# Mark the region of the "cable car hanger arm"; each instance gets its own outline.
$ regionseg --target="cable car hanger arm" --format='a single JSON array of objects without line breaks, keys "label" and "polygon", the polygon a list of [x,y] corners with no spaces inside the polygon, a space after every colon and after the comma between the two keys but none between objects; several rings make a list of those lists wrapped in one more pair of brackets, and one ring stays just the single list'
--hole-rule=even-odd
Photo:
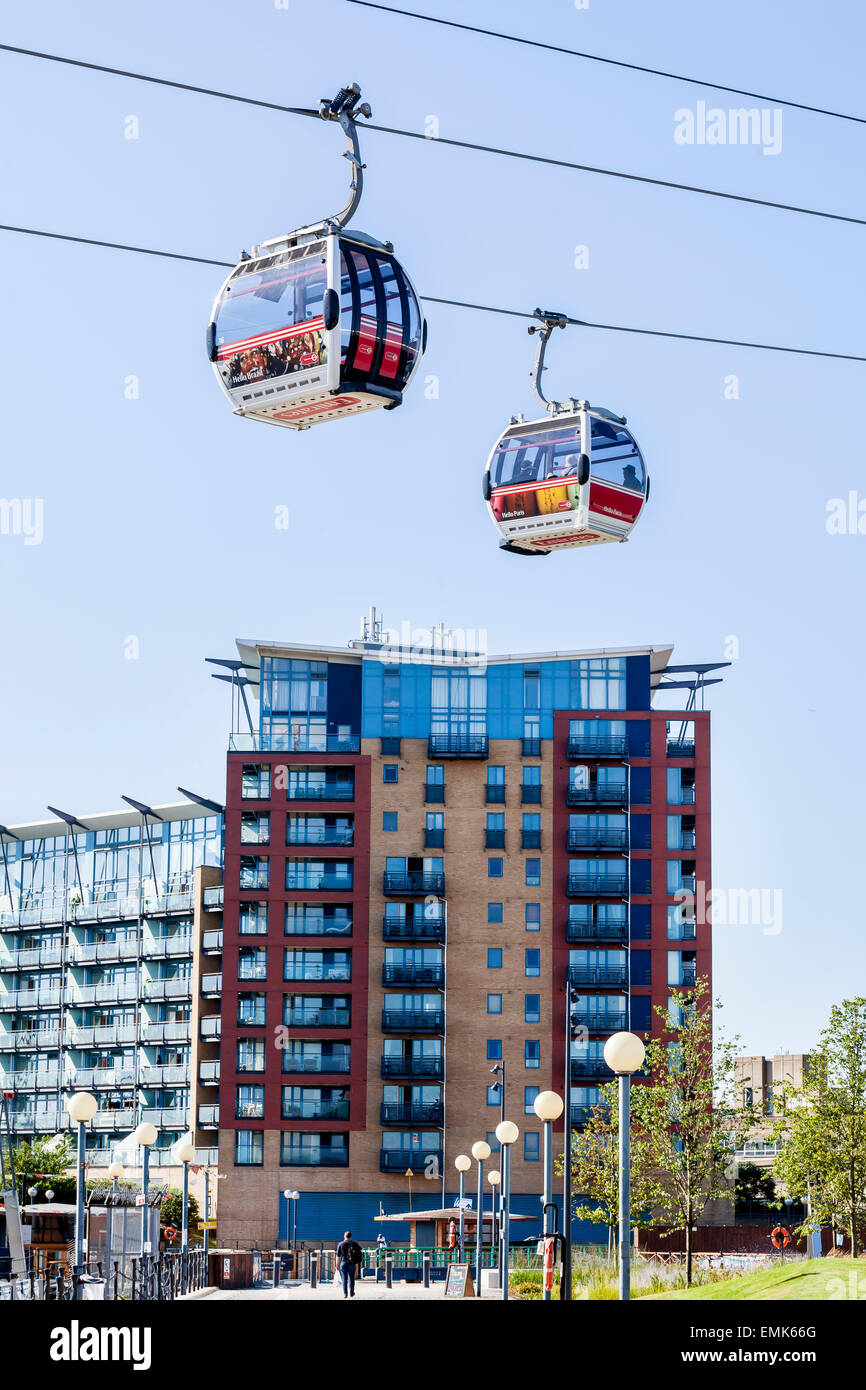
[{"label": "cable car hanger arm", "polygon": [[533,312],[533,316],[540,321],[540,326],[534,324],[527,329],[530,335],[537,333],[539,337],[534,365],[531,374],[532,388],[538,400],[548,412],[555,414],[560,407],[558,402],[548,401],[543,392],[541,382],[542,373],[545,369],[544,358],[548,341],[554,328],[565,328],[569,320],[565,314],[552,311],[546,311],[536,308]]},{"label": "cable car hanger arm", "polygon": [[369,103],[357,104],[361,94],[360,86],[354,82],[347,87],[341,88],[333,99],[320,99],[319,114],[323,119],[338,121],[346,136],[347,148],[344,154],[351,166],[350,189],[349,199],[341,212],[325,220],[341,229],[347,225],[359,206],[363,191],[363,171],[366,166],[361,162],[357,122],[357,116],[371,117],[372,113]]}]

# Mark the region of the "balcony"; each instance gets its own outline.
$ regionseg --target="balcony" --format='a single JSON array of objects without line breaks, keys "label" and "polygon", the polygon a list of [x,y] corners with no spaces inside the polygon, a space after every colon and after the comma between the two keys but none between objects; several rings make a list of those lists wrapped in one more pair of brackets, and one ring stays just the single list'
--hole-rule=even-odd
[{"label": "balcony", "polygon": [[304,962],[288,967],[283,976],[284,981],[292,983],[313,981],[336,982],[351,982],[351,967],[350,963]]},{"label": "balcony", "polygon": [[568,979],[570,984],[619,988],[625,988],[628,981],[628,970],[626,966],[606,967],[573,964],[568,966]]},{"label": "balcony", "polygon": [[0,995],[0,1012],[9,1012],[17,1010],[40,1010],[52,1007],[56,1008],[60,1005],[61,992],[59,988],[48,990],[14,990]]},{"label": "balcony", "polygon": [[327,779],[311,783],[299,782],[290,782],[286,795],[288,801],[354,801],[354,781],[333,780]]},{"label": "balcony", "polygon": [[694,758],[695,754],[695,744],[694,740],[681,740],[668,737],[666,741],[666,753],[668,757],[681,758]]},{"label": "balcony", "polygon": [[572,1082],[584,1079],[602,1078],[606,1081],[610,1081],[612,1076],[611,1072],[602,1055],[590,1058],[571,1058],[570,1071]]},{"label": "balcony", "polygon": [[285,1011],[284,1022],[287,1026],[318,1028],[349,1027],[351,1023],[351,1012],[349,1008],[328,1008],[320,1007],[306,1008],[302,1006],[297,1006]]},{"label": "balcony", "polygon": [[382,1013],[381,1026],[383,1032],[400,1032],[440,1034],[444,1032],[445,1010],[399,1010],[385,1009]]},{"label": "balcony", "polygon": [[443,987],[445,982],[445,969],[444,964],[431,964],[427,965],[408,963],[404,964],[384,964],[382,970],[382,985],[405,985],[422,984]]},{"label": "balcony", "polygon": [[626,874],[617,875],[569,874],[567,885],[567,895],[572,896],[624,896],[628,890],[628,878]]},{"label": "balcony", "polygon": [[444,784],[425,783],[424,794],[424,801],[428,804],[444,804],[445,800],[445,789]]},{"label": "balcony", "polygon": [[445,876],[443,872],[405,871],[401,872],[385,871],[383,878],[383,892],[387,895],[405,895],[410,896],[426,894],[444,895],[445,887]]},{"label": "balcony", "polygon": [[696,833],[694,829],[688,830],[681,831],[676,844],[669,844],[666,848],[673,850],[694,851],[696,847]]},{"label": "balcony", "polygon": [[28,1109],[10,1113],[10,1120],[13,1131],[18,1133],[24,1132],[55,1133],[69,1129],[70,1122],[65,1107],[55,1108],[48,1110]]},{"label": "balcony", "polygon": [[189,1069],[185,1066],[156,1064],[149,1067],[146,1062],[142,1062],[139,1074],[139,1085],[144,1088],[152,1088],[167,1085],[187,1085],[189,1081]]},{"label": "balcony", "polygon": [[601,736],[584,735],[569,737],[567,743],[567,758],[591,757],[599,759],[610,758],[625,758],[629,755],[628,735]]},{"label": "balcony", "polygon": [[191,958],[193,953],[192,935],[187,933],[152,938],[143,942],[142,953],[145,958],[152,959],[171,959],[184,957]]},{"label": "balcony", "polygon": [[[338,1148],[329,1144],[323,1144],[317,1148],[309,1148],[283,1149],[281,1153],[281,1164],[285,1167],[318,1167],[329,1168],[349,1166],[349,1154],[348,1147]],[[321,1137],[326,1139],[331,1137],[327,1135]]]},{"label": "balcony", "polygon": [[485,829],[485,848],[490,849],[504,849],[506,842],[506,831],[503,829]]},{"label": "balcony", "polygon": [[219,1083],[220,1079],[220,1060],[212,1060],[210,1061],[202,1061],[199,1065],[199,1082],[203,1085],[214,1085]]},{"label": "balcony", "polygon": [[627,1019],[627,1012],[583,1013],[578,1010],[578,1022],[588,1029],[592,1033],[612,1033],[625,1030],[628,1026]]},{"label": "balcony", "polygon": [[628,843],[628,833],[626,829],[606,828],[588,829],[569,829],[567,836],[567,847],[569,851],[616,850],[624,850]]},{"label": "balcony", "polygon": [[200,1019],[200,1036],[203,1041],[208,1042],[219,1041],[221,1036],[221,1019],[219,1015],[208,1017],[204,1017]]},{"label": "balcony", "polygon": [[384,755],[399,756],[401,752],[401,745],[402,741],[400,736],[381,736],[380,741],[380,753]]},{"label": "balcony", "polygon": [[287,731],[267,734],[233,733],[229,738],[229,752],[289,752],[322,753],[327,752],[356,754],[360,752],[360,737],[353,735],[323,735],[315,734],[310,738],[305,732],[290,736]]},{"label": "balcony", "polygon": [[[81,1069],[77,1070],[70,1083],[76,1088],[88,1090],[97,1089],[118,1089],[133,1086],[135,1073],[131,1065],[121,1069],[117,1069],[109,1067]],[[181,1069],[179,1080],[186,1082],[187,1077],[185,1069]]]},{"label": "balcony", "polygon": [[62,960],[62,950],[58,948],[24,948],[5,953],[0,958],[0,970],[4,971],[41,969],[59,966]]},{"label": "balcony", "polygon": [[302,1074],[306,1075],[313,1074],[333,1075],[350,1074],[350,1058],[316,1054],[305,1055],[301,1053],[297,1054],[284,1049],[283,1054],[282,1075]]},{"label": "balcony", "polygon": [[387,1173],[391,1172],[403,1175],[409,1168],[413,1173],[427,1171],[430,1161],[435,1160],[435,1172],[442,1172],[443,1153],[441,1149],[432,1151],[388,1149],[382,1148],[380,1152],[380,1171]]},{"label": "balcony", "polygon": [[674,987],[694,987],[696,984],[696,965],[693,963],[682,963],[680,971],[680,979],[674,983]]},{"label": "balcony", "polygon": [[541,849],[541,829],[523,829],[521,832],[521,849]]},{"label": "balcony", "polygon": [[222,973],[218,972],[201,976],[200,987],[200,994],[202,998],[212,998],[221,997],[222,991]]},{"label": "balcony", "polygon": [[674,799],[668,798],[668,804],[675,805],[695,805],[695,789],[694,785],[681,785],[678,797]]},{"label": "balcony", "polygon": [[[73,1047],[100,1047],[111,1048],[137,1042],[135,1025],[79,1025],[75,1024],[67,1034],[67,1042]],[[181,1027],[185,1025],[154,1025],[143,1022],[141,1026],[141,1040],[154,1041],[147,1029],[153,1027],[165,1028],[173,1026]],[[178,1035],[178,1040],[185,1040],[188,1036],[188,1025],[185,1024],[187,1031]],[[162,1041],[161,1037],[155,1040]]]},{"label": "balcony", "polygon": [[571,1118],[573,1126],[581,1126],[587,1124],[592,1120],[596,1111],[600,1112],[606,1119],[609,1107],[601,1103],[596,1105],[572,1104],[571,1109]]},{"label": "balcony", "polygon": [[207,930],[202,933],[201,942],[202,951],[204,955],[215,954],[221,954],[223,947],[223,933],[222,928]]},{"label": "balcony", "polygon": [[495,804],[504,804],[506,801],[506,788],[504,784],[497,784],[487,783],[485,787],[485,799],[486,803]]},{"label": "balcony", "polygon": [[[190,1021],[188,1019],[179,1021],[155,1022],[144,1021],[141,1026],[141,1039],[146,1042],[153,1043],[186,1042],[190,1040]],[[134,1035],[132,1039],[118,1039],[122,1041],[135,1040]]]},{"label": "balcony", "polygon": [[[61,1082],[62,1074],[58,1068],[28,1068],[23,1070],[3,1072],[0,1076],[0,1086],[4,1090],[10,1090],[17,1093],[43,1090],[56,1089]],[[5,1044],[4,1040],[0,1037],[0,1051],[4,1048]]]},{"label": "balcony", "polygon": [[424,844],[425,848],[444,848],[445,833],[444,828],[425,828],[424,839]]},{"label": "balcony", "polygon": [[286,840],[287,847],[310,846],[351,847],[354,839],[354,827],[308,826],[293,828],[290,820]]},{"label": "balcony", "polygon": [[[177,1106],[165,1108],[143,1108],[141,1118],[142,1122],[148,1122],[153,1124],[159,1129],[166,1129],[185,1130],[189,1123],[187,1106]],[[134,1126],[136,1122],[134,1118],[131,1122]]]},{"label": "balcony", "polygon": [[56,1048],[60,1045],[60,1029],[40,1030],[32,1030],[17,1030],[0,1033],[0,1051],[19,1051],[23,1052]]},{"label": "balcony", "polygon": [[203,892],[203,906],[205,911],[222,910],[224,901],[224,890],[222,886],[218,887],[213,887],[205,888]]},{"label": "balcony", "polygon": [[171,999],[190,999],[192,994],[192,984],[190,976],[183,978],[159,979],[143,979],[142,984],[142,997],[147,1001]]},{"label": "balcony", "polygon": [[444,1059],[441,1055],[437,1056],[405,1055],[401,1056],[383,1055],[381,1059],[381,1077],[386,1078],[421,1078],[439,1080],[444,1078]]},{"label": "balcony", "polygon": [[286,916],[284,932],[285,936],[351,936],[353,928],[352,916],[336,916],[331,912],[304,914]]},{"label": "balcony", "polygon": [[380,1124],[385,1125],[424,1125],[441,1126],[444,1121],[444,1107],[442,1103],[391,1103],[383,1102],[380,1108]]},{"label": "balcony", "polygon": [[471,758],[488,758],[489,741],[486,735],[463,733],[435,733],[428,737],[428,758],[460,757]]},{"label": "balcony", "polygon": [[383,940],[388,941],[395,940],[445,942],[445,917],[439,912],[436,916],[415,918],[411,916],[399,917],[383,916]]},{"label": "balcony", "polygon": [[[94,1130],[124,1131],[134,1128],[138,1122],[135,1108],[102,1109],[97,1112],[91,1123]],[[160,1111],[152,1112],[144,1111],[141,1119],[149,1119],[152,1114],[165,1113]],[[179,1114],[186,1113],[180,1110]],[[158,1122],[152,1121],[159,1126]]]},{"label": "balcony", "polygon": [[696,940],[696,921],[684,922],[679,924],[679,933],[677,937],[670,939],[683,940]]},{"label": "balcony", "polygon": [[281,1118],[285,1120],[298,1121],[321,1120],[325,1121],[348,1120],[350,1115],[350,1103],[348,1099],[330,1101],[320,1100],[303,1101],[299,1103],[284,1100],[281,1107]]},{"label": "balcony", "polygon": [[541,756],[541,739],[534,737],[524,737],[522,740],[522,755],[524,758],[529,757],[537,758]]},{"label": "balcony", "polygon": [[541,804],[542,798],[542,788],[540,784],[521,784],[521,793],[520,800],[521,804]]},{"label": "balcony", "polygon": [[625,782],[621,784],[609,786],[594,786],[582,788],[574,787],[569,787],[566,793],[566,803],[569,807],[589,805],[627,805],[629,800],[629,790]]},{"label": "balcony", "polygon": [[132,1002],[136,999],[138,993],[135,980],[118,984],[103,983],[79,986],[73,986],[69,993],[68,1003],[73,1007],[79,1007],[96,1004]]},{"label": "balcony", "polygon": [[202,1104],[198,1105],[197,1120],[198,1127],[202,1129],[217,1129],[219,1126],[219,1108],[218,1104]]},{"label": "balcony", "polygon": [[629,926],[627,921],[613,922],[596,921],[591,923],[573,922],[566,922],[566,941],[571,942],[596,941],[627,941],[629,937]]}]

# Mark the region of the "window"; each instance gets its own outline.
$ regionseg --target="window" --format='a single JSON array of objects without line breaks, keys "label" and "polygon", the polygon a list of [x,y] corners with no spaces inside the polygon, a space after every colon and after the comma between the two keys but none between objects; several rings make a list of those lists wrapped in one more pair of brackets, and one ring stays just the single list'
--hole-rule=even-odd
[{"label": "window", "polygon": [[489,902],[487,906],[487,922],[493,924],[501,924],[503,921],[503,904],[500,902]]},{"label": "window", "polygon": [[502,948],[493,947],[489,947],[487,951],[487,969],[502,969]]},{"label": "window", "polygon": [[505,818],[504,813],[487,813],[485,831],[485,848],[503,848],[505,844]]},{"label": "window", "polygon": [[398,829],[398,813],[391,811],[383,811],[382,818],[382,828],[383,832],[396,832]]},{"label": "window", "polygon": [[525,906],[525,929],[528,931],[539,931],[541,919],[541,905],[538,903],[527,903]]},{"label": "window", "polygon": [[502,1042],[498,1039],[487,1039],[487,1050],[486,1054],[488,1060],[500,1060],[502,1056]]},{"label": "window", "polygon": [[426,785],[444,786],[444,766],[436,764],[428,764],[426,768]]},{"label": "window", "polygon": [[486,772],[486,789],[485,798],[488,803],[504,803],[506,794],[505,783],[505,766],[488,765]]},{"label": "window", "polygon": [[241,799],[270,799],[270,767],[266,764],[244,764],[242,768],[241,789]]},{"label": "window", "polygon": [[256,1039],[238,1039],[236,1057],[236,1072],[265,1072],[265,1044],[263,1039]]},{"label": "window", "polygon": [[541,844],[541,818],[539,813],[522,813],[522,833],[521,842],[522,848],[539,848]]},{"label": "window", "polygon": [[528,977],[536,977],[540,976],[541,970],[541,952],[537,949],[527,949],[525,952],[525,975]]},{"label": "window", "polygon": [[528,1115],[535,1115],[534,1103],[540,1092],[540,1087],[534,1085],[524,1086],[524,1113]]},{"label": "window", "polygon": [[264,1086],[260,1084],[255,1085],[240,1085],[236,1087],[236,1093],[235,1114],[236,1118],[243,1118],[264,1119]]},{"label": "window", "polygon": [[259,902],[242,902],[239,907],[239,935],[266,935],[268,926],[268,902]]},{"label": "window", "polygon": [[488,1106],[498,1106],[500,1103],[499,1088],[497,1085],[488,1085],[486,1089],[486,1102]]},{"label": "window", "polygon": [[503,875],[503,862],[502,858],[488,858],[488,877],[493,878],[501,878]]},{"label": "window", "polygon": [[241,856],[240,863],[240,876],[239,885],[242,890],[267,888],[269,883],[269,862],[268,857]]},{"label": "window", "polygon": [[530,1162],[535,1162],[539,1161],[540,1153],[540,1136],[538,1132],[530,1131],[524,1132],[524,1160]]},{"label": "window", "polygon": [[393,784],[398,782],[399,768],[397,764],[383,764],[383,783]]},{"label": "window", "polygon": [[541,770],[540,766],[530,765],[524,765],[522,769],[522,786],[526,787],[533,786],[540,786],[541,782]]},{"label": "window", "polygon": [[263,1162],[263,1131],[249,1130],[238,1130],[235,1134],[234,1162],[236,1166],[261,1166]]},{"label": "window", "polygon": [[571,708],[578,709],[618,710],[626,708],[626,659],[622,657],[610,658],[595,658],[571,661]]},{"label": "window", "polygon": [[525,1069],[538,1069],[540,1064],[540,1040],[526,1040],[525,1041]]},{"label": "window", "polygon": [[267,953],[265,947],[241,947],[238,952],[238,980],[265,980],[267,976]]},{"label": "window", "polygon": [[245,844],[258,844],[265,845],[270,842],[270,813],[249,810],[241,812],[240,835],[240,843]]},{"label": "window", "polygon": [[540,995],[536,994],[527,994],[525,997],[525,1005],[524,1016],[527,1023],[540,1023]]},{"label": "window", "polygon": [[541,885],[541,860],[537,858],[530,858],[525,861],[525,880],[526,886],[536,887]]},{"label": "window", "polygon": [[487,1014],[502,1014],[502,994],[487,994]]},{"label": "window", "polygon": [[237,1020],[239,1025],[262,1027],[266,1024],[266,995],[262,993],[242,993],[238,993],[238,1001]]},{"label": "window", "polygon": [[492,1155],[500,1152],[500,1142],[496,1135],[495,1131],[486,1133],[486,1141],[491,1150]]}]

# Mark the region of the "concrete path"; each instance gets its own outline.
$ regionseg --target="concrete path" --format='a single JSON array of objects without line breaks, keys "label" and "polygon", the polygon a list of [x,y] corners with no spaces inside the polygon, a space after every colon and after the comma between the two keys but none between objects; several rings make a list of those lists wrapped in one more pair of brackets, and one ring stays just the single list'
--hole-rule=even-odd
[{"label": "concrete path", "polygon": [[[245,1301],[268,1300],[291,1301],[343,1301],[342,1288],[329,1282],[311,1290],[307,1283],[285,1284],[279,1289],[268,1287],[254,1289],[228,1290],[211,1288],[193,1293],[178,1301]],[[477,1302],[477,1299],[469,1300],[445,1299],[444,1284],[440,1282],[426,1289],[419,1283],[395,1283],[391,1290],[386,1289],[384,1282],[378,1284],[372,1281],[366,1282],[356,1281],[356,1297],[345,1302],[357,1304],[372,1301],[402,1301]],[[485,1294],[481,1301],[492,1303],[502,1301],[498,1293]]]}]

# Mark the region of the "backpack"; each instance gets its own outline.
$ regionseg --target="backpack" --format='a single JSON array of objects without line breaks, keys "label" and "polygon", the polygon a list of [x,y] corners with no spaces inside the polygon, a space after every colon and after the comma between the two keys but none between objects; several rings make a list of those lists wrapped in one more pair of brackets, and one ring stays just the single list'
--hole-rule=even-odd
[{"label": "backpack", "polygon": [[354,1240],[350,1240],[344,1243],[344,1249],[343,1254],[345,1262],[350,1265],[356,1265],[360,1263],[362,1259],[362,1254],[359,1244]]}]

